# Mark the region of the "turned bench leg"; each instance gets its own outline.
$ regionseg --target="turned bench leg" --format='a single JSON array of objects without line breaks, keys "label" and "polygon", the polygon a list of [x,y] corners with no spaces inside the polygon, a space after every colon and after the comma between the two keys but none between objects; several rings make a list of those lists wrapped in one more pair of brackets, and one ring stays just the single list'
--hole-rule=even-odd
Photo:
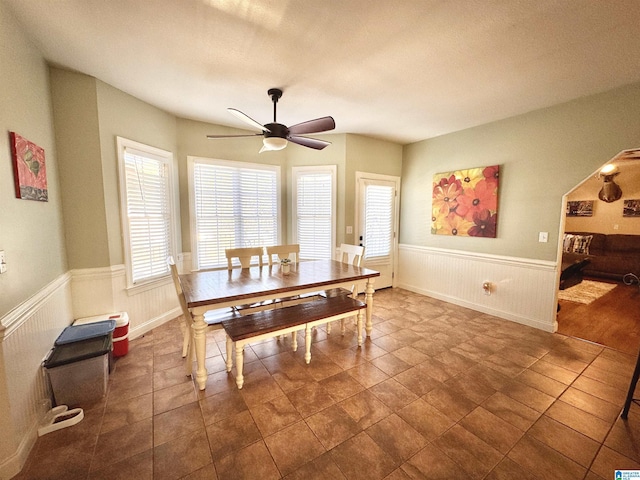
[{"label": "turned bench leg", "polygon": [[236,382],[238,389],[242,388],[244,380],[243,375],[243,356],[244,344],[240,342],[236,342],[235,348],[236,356],[236,367],[237,371]]},{"label": "turned bench leg", "polygon": [[309,364],[311,359],[311,333],[312,327],[308,324],[307,323],[305,330],[305,360],[306,364]]},{"label": "turned bench leg", "polygon": [[292,339],[292,348],[295,353],[297,350],[297,331],[293,331],[292,333],[291,331]]},{"label": "turned bench leg", "polygon": [[232,357],[233,353],[233,342],[229,336],[227,334],[226,341],[226,371],[231,373],[233,361]]}]

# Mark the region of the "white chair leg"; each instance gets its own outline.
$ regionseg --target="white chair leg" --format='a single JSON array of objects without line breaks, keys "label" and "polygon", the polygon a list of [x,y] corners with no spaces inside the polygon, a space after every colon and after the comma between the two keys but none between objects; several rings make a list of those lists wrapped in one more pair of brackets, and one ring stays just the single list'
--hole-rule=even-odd
[{"label": "white chair leg", "polygon": [[191,331],[190,326],[188,326],[183,323],[182,327],[183,333],[183,345],[182,356],[184,359],[187,355],[189,350],[190,342]]},{"label": "white chair leg", "polygon": [[346,327],[345,320],[344,318],[340,320],[341,326],[341,335],[344,336],[346,332]]}]

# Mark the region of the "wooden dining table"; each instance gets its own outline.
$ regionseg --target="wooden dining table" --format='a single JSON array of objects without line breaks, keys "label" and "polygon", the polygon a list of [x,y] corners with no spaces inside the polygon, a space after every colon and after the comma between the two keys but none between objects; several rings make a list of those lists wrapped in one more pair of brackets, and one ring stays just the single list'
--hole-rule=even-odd
[{"label": "wooden dining table", "polygon": [[372,330],[372,312],[375,277],[381,276],[378,271],[355,266],[332,260],[313,260],[291,264],[290,273],[284,274],[279,265],[221,270],[198,271],[180,275],[180,280],[187,305],[193,316],[193,330],[197,364],[196,381],[200,390],[205,390],[207,375],[205,363],[206,353],[206,340],[205,335],[207,326],[203,315],[210,310],[256,303],[290,296],[307,294],[340,287],[349,289],[354,285],[364,285],[365,301],[367,305],[365,330],[368,337]]}]

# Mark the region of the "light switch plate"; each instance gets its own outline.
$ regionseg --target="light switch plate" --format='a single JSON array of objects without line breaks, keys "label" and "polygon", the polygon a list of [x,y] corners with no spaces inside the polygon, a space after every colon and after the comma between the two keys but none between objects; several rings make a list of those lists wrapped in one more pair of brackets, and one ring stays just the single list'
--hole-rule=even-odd
[{"label": "light switch plate", "polygon": [[0,274],[5,273],[6,271],[6,266],[5,253],[4,251],[0,251]]},{"label": "light switch plate", "polygon": [[544,243],[548,242],[548,232],[539,232],[539,242]]},{"label": "light switch plate", "polygon": [[353,227],[351,226],[347,226],[346,229],[346,234],[352,234],[353,232]]}]

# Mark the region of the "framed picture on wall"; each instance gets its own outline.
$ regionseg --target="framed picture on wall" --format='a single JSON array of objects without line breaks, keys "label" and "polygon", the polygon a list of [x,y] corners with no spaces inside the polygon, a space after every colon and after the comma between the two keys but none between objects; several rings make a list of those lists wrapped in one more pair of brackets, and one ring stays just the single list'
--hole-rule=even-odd
[{"label": "framed picture on wall", "polygon": [[623,217],[640,217],[640,199],[630,199],[628,200],[624,200]]},{"label": "framed picture on wall", "polygon": [[500,165],[472,168],[435,174],[433,179],[432,192],[432,205],[431,230],[432,234],[475,237],[496,238],[497,224],[499,176]]},{"label": "framed picture on wall", "polygon": [[582,201],[567,201],[566,215],[572,217],[578,217],[593,216],[593,210],[594,200],[586,200]]},{"label": "framed picture on wall", "polygon": [[20,199],[43,201],[48,201],[48,193],[44,149],[26,139],[15,132],[10,132],[10,138],[16,197]]}]

